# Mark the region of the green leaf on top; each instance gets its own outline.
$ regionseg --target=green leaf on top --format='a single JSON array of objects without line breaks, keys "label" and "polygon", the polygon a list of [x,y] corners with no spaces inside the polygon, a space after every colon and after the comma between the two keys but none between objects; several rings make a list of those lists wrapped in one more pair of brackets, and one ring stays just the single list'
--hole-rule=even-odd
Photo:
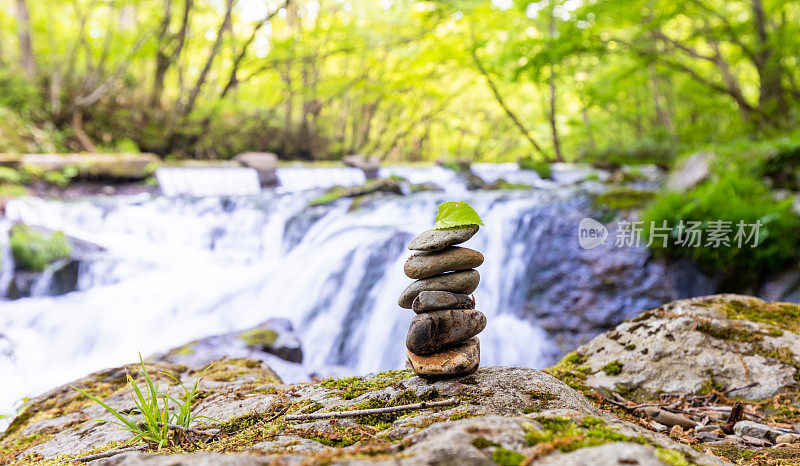
[{"label": "green leaf on top", "polygon": [[447,229],[477,225],[484,225],[479,215],[467,202],[461,201],[451,201],[440,204],[436,218],[435,229]]}]

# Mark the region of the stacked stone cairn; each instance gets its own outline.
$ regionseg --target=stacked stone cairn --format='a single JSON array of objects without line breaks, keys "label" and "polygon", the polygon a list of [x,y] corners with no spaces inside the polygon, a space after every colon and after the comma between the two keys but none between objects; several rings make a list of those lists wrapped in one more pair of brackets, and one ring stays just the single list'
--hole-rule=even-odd
[{"label": "stacked stone cairn", "polygon": [[475,309],[475,300],[469,296],[477,287],[480,279],[479,273],[474,268],[480,266],[484,259],[481,253],[471,249],[455,246],[468,240],[479,230],[478,225],[452,229],[427,231],[419,235],[409,243],[408,248],[417,252],[408,259],[404,268],[405,274],[416,281],[405,289],[398,301],[400,307],[413,310],[416,314],[410,326],[406,341],[408,363],[417,375],[430,377],[463,375],[474,372],[479,367],[480,355],[479,341],[476,335],[484,329],[486,322],[484,314]]}]

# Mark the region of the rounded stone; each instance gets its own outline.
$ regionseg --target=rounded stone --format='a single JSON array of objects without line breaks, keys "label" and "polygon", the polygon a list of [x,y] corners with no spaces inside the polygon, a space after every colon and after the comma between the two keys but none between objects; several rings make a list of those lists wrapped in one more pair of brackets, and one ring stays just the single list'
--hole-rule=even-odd
[{"label": "rounded stone", "polygon": [[454,309],[434,311],[417,315],[412,321],[407,334],[406,343],[407,349],[416,355],[426,355],[434,353],[444,348],[454,345],[476,335],[486,327],[486,316],[481,312],[474,309]]},{"label": "rounded stone", "polygon": [[480,361],[480,347],[478,337],[473,337],[459,345],[431,355],[417,355],[407,350],[407,360],[413,371],[420,376],[441,376],[464,375],[474,372],[478,368]]},{"label": "rounded stone", "polygon": [[429,278],[418,280],[409,285],[402,293],[398,301],[399,306],[406,309],[411,309],[413,302],[420,292],[425,291],[448,291],[454,293],[471,294],[477,287],[481,278],[477,270],[467,270],[465,271],[454,272]]},{"label": "rounded stone", "polygon": [[439,310],[456,309],[469,309],[474,308],[475,301],[470,296],[463,294],[453,293],[446,291],[421,291],[412,303],[412,309],[416,314]]},{"label": "rounded stone", "polygon": [[483,255],[479,252],[471,249],[454,246],[440,251],[423,252],[412,255],[406,262],[404,268],[405,273],[409,278],[420,279],[432,277],[450,271],[457,271],[471,269],[479,266],[483,263],[484,259]]},{"label": "rounded stone", "polygon": [[420,234],[411,241],[408,246],[409,250],[430,251],[437,250],[465,242],[473,236],[478,230],[480,226],[474,225],[466,227],[442,230],[429,230]]}]

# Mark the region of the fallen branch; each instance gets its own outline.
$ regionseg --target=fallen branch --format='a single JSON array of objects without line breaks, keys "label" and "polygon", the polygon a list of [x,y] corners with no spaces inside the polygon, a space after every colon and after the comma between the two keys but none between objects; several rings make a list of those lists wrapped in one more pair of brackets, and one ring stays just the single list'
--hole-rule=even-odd
[{"label": "fallen branch", "polygon": [[110,457],[123,453],[134,451],[143,450],[147,445],[138,445],[136,446],[128,447],[111,450],[106,451],[94,454],[84,456],[76,458],[71,461],[87,462]]},{"label": "fallen branch", "polygon": [[295,415],[287,415],[284,420],[290,421],[353,417],[357,416],[379,414],[410,410],[416,410],[437,407],[458,405],[461,401],[457,396],[449,399],[441,401],[428,402],[388,407],[346,411],[315,413]]},{"label": "fallen branch", "polygon": [[733,392],[753,387],[759,384],[758,382],[753,382],[744,386],[743,386],[730,389],[724,392],[725,396]]},{"label": "fallen branch", "polygon": [[[160,422],[156,422],[159,427],[164,427],[165,425],[168,429],[179,430],[185,432],[195,433],[195,434],[212,436],[217,434],[214,432],[208,432],[209,429],[201,429],[183,426],[181,425],[169,423],[165,424]],[[217,430],[216,428],[212,430]]]}]

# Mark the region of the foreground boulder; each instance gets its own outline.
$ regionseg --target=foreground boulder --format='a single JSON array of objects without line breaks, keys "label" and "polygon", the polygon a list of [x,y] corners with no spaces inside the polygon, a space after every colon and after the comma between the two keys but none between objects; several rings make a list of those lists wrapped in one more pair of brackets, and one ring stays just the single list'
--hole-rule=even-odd
[{"label": "foreground boulder", "polygon": [[585,381],[588,386],[611,390],[622,390],[644,396],[667,392],[707,393],[710,389],[735,390],[735,395],[749,399],[760,399],[772,396],[784,389],[796,384],[800,359],[800,305],[765,301],[753,297],[734,295],[716,295],[672,302],[624,322],[612,330],[597,337],[576,352],[584,361],[589,373]]},{"label": "foreground boulder", "polygon": [[[601,458],[611,463],[668,464],[722,464],[718,459],[696,451],[669,438],[597,410],[584,396],[551,376],[535,369],[507,367],[484,367],[473,374],[447,380],[429,381],[412,375],[411,371],[392,371],[367,376],[325,380],[317,384],[283,385],[265,365],[253,360],[221,360],[207,373],[200,385],[201,394],[193,412],[219,421],[201,442],[185,437],[155,454],[155,449],[122,453],[91,464],[107,464],[333,464],[382,463],[403,464],[517,464],[527,460],[537,464],[579,465]],[[0,441],[0,461],[33,461],[44,458],[65,462],[76,457],[118,447],[132,435],[89,419],[111,419],[105,411],[65,385],[33,400]],[[121,382],[126,367],[95,374],[75,384],[101,396],[117,409],[134,408]],[[286,420],[287,415],[386,407],[447,399],[456,405],[343,418]],[[163,369],[174,373],[185,383],[191,383],[200,373],[179,365],[149,366],[151,374]],[[159,382],[168,384],[168,378],[156,373]]]}]

